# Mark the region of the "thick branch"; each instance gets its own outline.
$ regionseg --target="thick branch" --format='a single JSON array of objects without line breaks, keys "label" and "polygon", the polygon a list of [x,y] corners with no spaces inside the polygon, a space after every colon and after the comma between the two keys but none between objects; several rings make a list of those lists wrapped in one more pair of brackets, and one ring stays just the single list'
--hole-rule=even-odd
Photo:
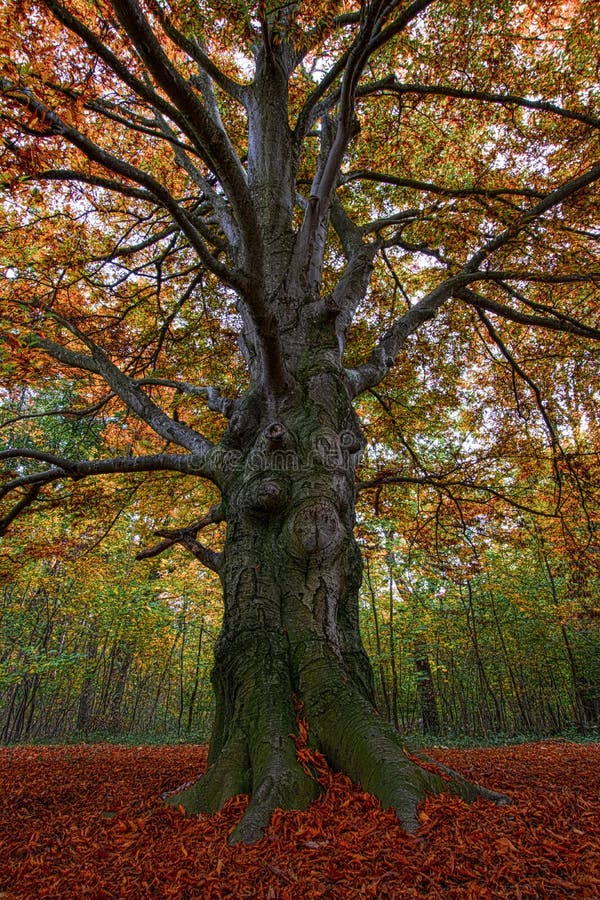
[{"label": "thick branch", "polygon": [[160,471],[173,471],[210,478],[208,461],[205,454],[171,454],[165,453],[142,456],[126,456],[92,460],[73,460],[33,448],[10,448],[0,452],[0,460],[15,459],[31,459],[49,464],[53,469],[18,477],[3,485],[0,491],[0,497],[5,496],[7,492],[26,483],[23,479],[42,477],[52,474],[53,481],[56,470],[60,470],[62,477],[68,477],[76,480],[94,475]]},{"label": "thick branch", "polygon": [[464,273],[445,281],[426,295],[422,300],[415,304],[400,318],[395,321],[391,327],[382,337],[372,352],[368,361],[357,369],[346,369],[348,387],[354,397],[379,383],[394,364],[397,356],[407,339],[425,322],[433,318],[443,303],[451,296],[454,289],[464,283],[465,278],[474,277]]},{"label": "thick branch", "polygon": [[146,385],[151,386],[153,385],[171,388],[177,392],[195,396],[206,396],[208,408],[213,411],[219,412],[227,418],[231,418],[235,405],[235,401],[230,398],[223,397],[219,388],[212,386],[198,386],[185,382],[169,379],[154,377],[144,377],[146,378],[136,379],[136,384],[142,386]]},{"label": "thick branch", "polygon": [[425,322],[433,318],[442,304],[459,289],[473,281],[492,280],[499,282],[516,278],[558,283],[573,280],[591,280],[597,273],[585,275],[544,276],[537,273],[502,271],[480,271],[479,266],[486,261],[488,256],[510,242],[529,224],[536,220],[600,178],[600,165],[596,165],[582,175],[569,179],[527,210],[523,211],[508,227],[487,242],[468,259],[461,272],[448,278],[417,303],[384,334],[373,351],[367,363],[357,369],[347,371],[349,386],[354,396],[366,389],[379,383],[394,363],[397,355],[409,336]]},{"label": "thick branch", "polygon": [[156,92],[148,82],[135,76],[125,63],[120,60],[101,40],[96,34],[70,12],[57,0],[41,0],[44,4],[60,23],[81,39],[92,53],[104,62],[115,75],[125,84],[133,90],[135,94],[156,109],[160,111],[178,125],[182,132],[194,139],[189,125],[181,111],[171,104],[160,94]]},{"label": "thick branch", "polygon": [[206,53],[198,39],[192,40],[185,36],[175,25],[170,17],[165,13],[164,8],[155,0],[151,2],[153,13],[160,22],[163,30],[170,39],[191,58],[195,60],[202,70],[226,93],[231,97],[241,103],[244,97],[244,87],[225,74]]},{"label": "thick branch", "polygon": [[200,433],[186,425],[171,418],[144,393],[135,381],[123,373],[94,342],[71,323],[51,312],[52,316],[56,318],[90,349],[91,356],[70,349],[62,345],[32,334],[28,339],[28,343],[33,346],[38,346],[60,362],[72,367],[100,375],[115,394],[159,435],[170,442],[174,442],[197,454],[204,454],[214,446]]},{"label": "thick branch", "polygon": [[195,133],[199,136],[202,155],[221,182],[235,212],[239,229],[244,241],[244,264],[246,276],[252,284],[254,292],[262,290],[264,262],[264,253],[255,209],[248,187],[244,170],[227,134],[214,120],[185,79],[170,62],[136,0],[111,0],[111,4],[123,28],[149,71],[176,107],[193,126]]},{"label": "thick branch", "polygon": [[581,175],[570,179],[564,182],[557,188],[549,193],[533,206],[526,210],[502,232],[484,244],[482,248],[471,256],[465,267],[465,271],[474,271],[489,255],[503,246],[518,235],[529,224],[562,203],[575,194],[600,179],[600,165],[596,165]]}]

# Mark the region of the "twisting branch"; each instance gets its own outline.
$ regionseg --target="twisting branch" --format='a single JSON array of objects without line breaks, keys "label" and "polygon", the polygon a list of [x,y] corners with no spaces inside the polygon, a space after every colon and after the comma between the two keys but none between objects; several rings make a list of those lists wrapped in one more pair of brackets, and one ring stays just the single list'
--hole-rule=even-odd
[{"label": "twisting branch", "polygon": [[207,567],[216,572],[220,571],[222,564],[222,553],[214,551],[198,541],[197,536],[198,532],[211,524],[216,524],[225,520],[223,504],[215,504],[205,516],[187,526],[176,529],[163,529],[153,532],[159,537],[164,538],[159,543],[138,553],[136,559],[141,560],[155,557],[176,544],[181,544]]},{"label": "twisting branch", "polygon": [[50,309],[48,313],[90,349],[90,356],[62,345],[35,335],[30,335],[27,342],[32,346],[38,346],[54,358],[68,366],[99,374],[111,389],[130,409],[159,435],[170,442],[178,444],[198,455],[205,454],[213,447],[212,443],[199,432],[170,417],[158,406],[149,397],[134,380],[126,375],[112,362],[104,351],[70,321]]},{"label": "twisting branch", "polygon": [[[310,120],[314,121],[317,101],[340,74],[341,80],[339,90],[335,92],[335,103],[326,103],[319,113],[322,117],[320,159],[312,184],[303,222],[297,239],[292,270],[296,275],[304,260],[310,283],[316,280],[311,277],[312,272],[320,268],[324,251],[324,232],[338,182],[342,161],[352,139],[358,132],[359,127],[355,109],[355,103],[360,79],[372,54],[404,29],[412,20],[429,6],[435,0],[415,0],[384,28],[384,24],[399,4],[382,0],[372,0],[361,7],[360,28],[349,50],[342,55],[323,82],[328,81],[327,87],[320,85],[309,98],[298,120],[295,136],[297,140],[305,138]],[[335,104],[338,108],[334,123],[328,118],[328,112]]]},{"label": "twisting branch", "polygon": [[403,84],[393,78],[388,80],[388,88],[393,87],[396,93],[403,94],[412,94],[432,96],[442,96],[475,101],[509,107],[514,106],[545,112],[565,118],[577,121],[595,128],[600,128],[600,119],[590,113],[576,110],[567,109],[549,101],[533,99],[509,93],[506,94],[457,88],[447,85]]},{"label": "twisting branch", "polygon": [[537,384],[519,364],[504,342],[483,310],[477,307],[476,311],[478,316],[485,327],[491,339],[516,375],[529,387],[534,396],[536,404],[548,434],[553,454],[553,466],[558,492],[556,507],[557,513],[560,506],[562,483],[562,477],[557,462],[557,454],[565,455],[559,440],[557,431],[544,405],[542,394]]},{"label": "twisting branch", "polygon": [[398,176],[388,173],[378,172],[368,169],[359,169],[341,174],[339,183],[343,185],[356,181],[367,181],[401,187],[417,191],[455,198],[472,197],[498,198],[514,196],[528,197],[533,199],[544,197],[543,192],[527,188],[518,188],[450,187],[416,179]]},{"label": "twisting branch", "polygon": [[[548,518],[557,518],[557,511],[549,512],[520,502],[504,492],[485,484],[466,479],[455,479],[432,475],[419,476],[393,472],[382,472],[369,479],[358,482],[356,487],[359,492],[371,489],[378,489],[385,485],[406,484],[411,484],[431,487],[437,490],[448,491],[452,488],[462,488],[476,492],[482,492],[519,510],[537,516]],[[459,502],[481,502],[474,500],[470,501],[462,496]]]},{"label": "twisting branch", "polygon": [[464,274],[448,279],[431,291],[421,300],[415,304],[401,317],[395,321],[391,327],[381,338],[366,363],[356,368],[346,370],[348,388],[354,397],[379,383],[393,366],[398,354],[410,335],[417,331],[424,323],[434,318],[442,304],[451,296],[454,289],[463,283]]},{"label": "twisting branch", "polygon": [[[393,94],[401,98],[407,95],[446,97],[497,105],[508,108],[519,107],[547,113],[570,120],[576,121],[594,128],[600,128],[600,119],[587,111],[567,109],[549,101],[533,99],[510,93],[505,94],[459,88],[448,85],[413,83],[401,83],[395,75],[387,75],[381,79],[360,85],[357,90],[357,97],[365,98],[385,94]],[[327,95],[325,91],[320,92],[319,99],[323,96],[314,112],[314,118],[328,111],[339,101],[339,89]]]},{"label": "twisting branch", "polygon": [[218,471],[206,458],[195,455],[159,454],[135,457],[118,457],[96,460],[73,460],[33,448],[11,448],[0,452],[0,461],[12,459],[28,459],[48,464],[49,468],[40,471],[13,477],[0,486],[0,501],[13,491],[22,488],[30,488],[25,496],[0,521],[0,535],[4,534],[9,526],[20,513],[37,499],[43,486],[65,479],[76,481],[93,476],[163,471],[172,471],[206,478],[218,482]]},{"label": "twisting branch", "polygon": [[563,203],[572,196],[600,179],[600,164],[597,164],[582,174],[564,182],[557,188],[546,195],[537,203],[522,212],[508,227],[484,244],[468,261],[465,267],[465,271],[475,271],[488,256],[505,245],[520,234],[527,225],[540,218],[546,213]]},{"label": "twisting branch", "polygon": [[238,293],[254,325],[263,363],[265,387],[275,394],[281,393],[288,381],[284,365],[278,323],[265,300],[264,279],[264,250],[255,206],[249,190],[244,170],[227,134],[200,99],[192,86],[171,63],[136,0],[113,0],[112,6],[124,30],[146,68],[169,99],[165,99],[150,86],[149,81],[135,77],[125,64],[92,32],[56,0],[43,0],[60,22],[80,37],[94,54],[98,55],[125,84],[154,109],[172,121],[191,140],[200,156],[218,178],[232,207],[241,241],[230,254],[240,260],[240,268],[232,269],[221,262],[207,248],[198,227],[180,205],[156,179],[103,149],[67,124],[32,96],[32,92],[22,90],[3,79],[0,87],[51,127],[52,132],[63,137],[79,149],[90,159],[114,173],[147,189],[171,215],[209,270]]},{"label": "twisting branch", "polygon": [[151,74],[178,110],[193,127],[201,155],[219,179],[233,207],[244,246],[244,263],[245,274],[253,293],[260,292],[263,284],[264,254],[255,207],[249,191],[244,170],[227,134],[214,119],[186,80],[171,63],[143,12],[136,0],[111,0],[111,4],[125,32]]},{"label": "twisting branch", "polygon": [[[297,271],[304,263],[306,271],[319,269],[324,249],[324,227],[330,211],[342,161],[348,145],[359,129],[355,114],[355,96],[357,85],[369,57],[369,42],[380,24],[380,17],[386,7],[385,0],[374,0],[361,9],[361,27],[345,59],[342,77],[335,125],[327,116],[323,117],[321,128],[321,152],[318,166],[311,187],[310,198],[296,243],[294,264]],[[316,239],[320,233],[321,240]]]},{"label": "twisting branch", "polygon": [[330,147],[324,168],[315,178],[311,192],[311,197],[317,197],[321,215],[328,213],[332,193],[335,188],[342,159],[349,142],[356,130],[354,103],[357,85],[369,57],[369,42],[377,26],[380,14],[385,4],[383,0],[374,0],[363,8],[363,18],[360,31],[355,40],[346,62],[341,84],[335,135]]},{"label": "twisting branch", "polygon": [[[248,281],[243,275],[223,264],[210,252],[196,226],[181,205],[160,182],[148,173],[107,151],[76,129],[65,122],[44,104],[28,89],[24,89],[4,78],[0,78],[0,90],[12,100],[36,115],[45,124],[48,135],[56,135],[62,137],[79,150],[91,161],[116,174],[145,188],[148,193],[147,199],[157,202],[166,209],[188,239],[204,265],[218,277],[235,289],[243,296],[248,288]],[[73,180],[71,172],[66,172],[65,180]],[[108,187],[110,183],[106,180],[104,186]]]},{"label": "twisting branch", "polygon": [[[242,167],[226,135],[217,128],[185,79],[174,69],[160,45],[141,9],[135,0],[115,0],[111,4],[122,26],[145,65],[169,98],[170,102],[151,87],[147,81],[137,77],[130,70],[88,27],[56,0],[44,0],[45,5],[62,24],[82,39],[91,51],[102,59],[123,83],[128,85],[136,94],[175,122],[182,132],[190,137],[207,163],[222,181],[228,191],[232,187],[232,203],[235,196],[247,198]],[[240,212],[250,212],[246,209]]]},{"label": "twisting branch", "polygon": [[11,417],[0,422],[0,430],[4,429],[19,422],[48,417],[58,416],[72,419],[81,420],[94,415],[102,409],[110,400],[114,395],[111,393],[105,395],[97,402],[87,407],[81,408],[74,408],[68,407],[52,409],[41,412],[31,413],[22,413]]},{"label": "twisting branch", "polygon": [[34,448],[10,448],[0,451],[0,461],[11,459],[29,459],[49,464],[53,469],[17,477],[3,485],[0,491],[0,499],[13,489],[27,483],[27,479],[36,479],[43,480],[51,473],[53,481],[55,473],[60,472],[59,477],[66,477],[76,480],[95,475],[161,471],[172,471],[192,475],[199,475],[203,477],[210,477],[210,462],[204,456],[196,454],[176,454],[162,453],[143,456],[125,456],[91,460],[74,460]]},{"label": "twisting branch", "polygon": [[551,444],[554,449],[560,448],[557,435],[556,428],[550,419],[544,406],[541,392],[538,386],[535,382],[521,367],[500,336],[490,320],[485,314],[482,309],[476,308],[477,314],[487,331],[494,344],[498,347],[502,355],[509,364],[513,370],[530,389],[535,397],[536,402],[550,439]]},{"label": "twisting branch", "polygon": [[156,109],[161,111],[177,124],[183,133],[191,137],[189,126],[182,113],[151,86],[148,82],[136,77],[126,64],[110,50],[97,35],[75,16],[58,0],[41,0],[55,18],[70,31],[79,37],[93,54],[105,63],[111,71],[139,97]]},{"label": "twisting branch", "polygon": [[[365,31],[366,16],[365,11],[367,4],[362,4],[360,12],[347,14],[339,17],[335,21],[342,26],[348,24],[359,24],[362,31],[348,49],[344,51],[324,76],[307,99],[298,117],[295,129],[295,140],[302,141],[313,125],[321,116],[329,111],[339,102],[342,90],[342,85],[335,90],[331,90],[341,77],[345,75],[345,70],[356,48],[358,39],[362,40],[366,58],[365,63],[375,51],[388,42],[410,24],[419,14],[427,9],[436,0],[416,0],[405,8],[386,28],[382,27],[385,20],[392,14],[399,4],[398,0],[388,3],[370,4],[372,33],[369,37]],[[363,90],[355,84],[356,96]],[[389,84],[390,76],[385,81]]]},{"label": "twisting branch", "polygon": [[584,493],[579,476],[572,463],[570,455],[566,453],[561,444],[558,431],[551,419],[544,405],[541,390],[533,378],[520,365],[482,309],[476,308],[477,314],[484,325],[490,337],[510,366],[514,376],[516,375],[528,386],[532,393],[549,436],[553,454],[553,466],[555,482],[557,487],[557,495],[555,503],[557,514],[561,504],[562,490],[562,477],[558,462],[559,457],[566,466],[574,480],[581,498],[582,508],[588,524],[588,528],[591,528],[591,522]]}]

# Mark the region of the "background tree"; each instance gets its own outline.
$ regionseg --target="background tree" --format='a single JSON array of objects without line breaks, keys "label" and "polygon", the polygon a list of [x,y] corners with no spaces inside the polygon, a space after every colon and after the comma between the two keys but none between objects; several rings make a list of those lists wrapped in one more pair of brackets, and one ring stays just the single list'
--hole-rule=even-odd
[{"label": "background tree", "polygon": [[[576,422],[568,417],[570,383],[592,384],[597,364],[597,179],[597,11],[588,3],[464,4],[441,0],[359,3],[223,4],[122,0],[97,4],[36,0],[2,6],[2,102],[5,184],[2,305],[6,385],[69,386],[69,404],[42,414],[95,422],[101,433],[91,451],[57,452],[30,439],[1,452],[10,467],[1,493],[10,501],[1,526],[64,496],[65,484],[103,475],[154,473],[212,484],[215,503],[191,523],[159,530],[161,542],[141,552],[148,559],[178,544],[219,575],[224,591],[224,620],[215,660],[216,715],[207,776],[172,800],[193,810],[217,808],[232,794],[251,790],[253,799],[233,839],[259,838],[274,806],[304,805],[315,793],[315,783],[296,759],[294,694],[301,700],[312,739],[328,759],[393,808],[408,829],[416,827],[416,802],[428,791],[451,789],[469,798],[478,791],[458,778],[446,782],[407,760],[396,732],[375,713],[372,673],[358,631],[359,549],[354,535],[357,468],[366,440],[354,407],[367,416],[375,401],[394,422],[394,406],[407,402],[419,376],[439,377],[435,388],[449,416],[441,446],[460,463],[458,409],[476,431],[491,431],[505,461],[532,447],[531,480],[543,474],[552,488],[545,501],[559,516],[567,495],[578,494],[588,514],[576,546],[589,548],[595,525],[576,460],[578,435],[595,419],[593,394]],[[459,491],[472,500],[507,496],[503,478],[521,508],[530,509],[526,492],[499,462],[493,483],[436,471],[441,449],[425,433],[402,443],[418,472],[387,465],[359,484],[366,491],[404,480],[440,487],[443,496],[428,527],[438,532]],[[199,532],[226,521],[223,549],[199,541]],[[447,548],[447,574],[464,561],[464,542]],[[493,689],[478,655],[482,691],[493,701]],[[477,622],[466,586],[472,636]]]}]

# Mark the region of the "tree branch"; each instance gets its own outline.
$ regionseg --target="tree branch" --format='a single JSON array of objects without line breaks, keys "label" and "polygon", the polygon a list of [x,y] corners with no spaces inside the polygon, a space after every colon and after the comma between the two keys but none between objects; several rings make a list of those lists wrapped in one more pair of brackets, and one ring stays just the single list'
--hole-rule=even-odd
[{"label": "tree branch", "polygon": [[412,334],[425,322],[433,318],[443,303],[451,296],[454,289],[464,283],[465,279],[477,278],[473,273],[462,273],[444,281],[413,306],[401,317],[395,321],[391,327],[382,337],[372,352],[367,362],[357,368],[345,370],[349,389],[354,397],[379,383],[394,364],[400,350],[408,338]]},{"label": "tree branch", "polygon": [[567,180],[558,187],[546,195],[536,204],[527,210],[523,210],[520,216],[513,221],[507,228],[495,237],[485,243],[481,249],[472,255],[465,267],[465,271],[473,271],[492,253],[507,243],[521,232],[524,227],[559,205],[579,191],[600,179],[600,165],[596,165],[583,174]]},{"label": "tree branch", "polygon": [[111,4],[123,28],[148,70],[186,120],[191,123],[197,136],[202,156],[221,182],[234,210],[239,230],[244,242],[244,258],[243,262],[246,278],[254,294],[262,292],[264,280],[264,254],[256,211],[248,187],[244,170],[227,134],[214,120],[188,83],[172,64],[158,41],[154,32],[136,0],[111,0]]},{"label": "tree branch", "polygon": [[108,170],[144,187],[154,200],[166,209],[188,239],[201,260],[208,269],[244,296],[249,287],[249,283],[246,277],[224,265],[211,254],[196,227],[183,208],[162,184],[149,174],[107,151],[73,127],[68,125],[55,113],[38,100],[31,91],[14,85],[6,79],[0,77],[0,89],[12,99],[38,116],[46,125],[50,133],[62,137],[78,149],[90,160]]},{"label": "tree branch", "polygon": [[95,475],[161,471],[173,471],[210,478],[210,462],[207,458],[207,454],[173,454],[165,453],[142,456],[126,456],[92,460],[73,460],[33,448],[10,448],[0,451],[0,461],[11,459],[31,459],[49,464],[53,468],[43,472],[20,476],[4,484],[0,491],[0,497],[5,496],[9,491],[26,483],[23,479],[41,477],[52,473],[53,480],[56,471],[60,470],[60,477],[68,477],[76,480]]},{"label": "tree branch", "polygon": [[[408,475],[392,472],[385,472],[375,476],[374,478],[358,482],[356,488],[359,492],[380,487],[384,485],[403,484],[412,484],[432,487],[438,489],[463,488],[479,492],[483,492],[494,498],[498,499],[519,510],[536,516],[548,518],[557,518],[557,511],[550,512],[523,504],[501,491],[488,485],[464,479],[446,479],[442,476],[425,476]],[[471,502],[476,503],[481,501],[461,498],[461,502]]]},{"label": "tree branch", "polygon": [[34,485],[20,501],[11,509],[7,515],[0,520],[0,537],[5,535],[11,523],[19,516],[22,511],[30,506],[36,499],[41,489],[41,485]]},{"label": "tree branch", "polygon": [[140,560],[155,557],[178,543],[182,545],[207,567],[216,572],[221,572],[223,554],[212,550],[197,540],[197,535],[199,531],[211,524],[215,524],[225,520],[225,512],[222,504],[217,504],[211,508],[205,516],[190,525],[181,528],[169,530],[165,529],[155,531],[156,536],[165,538],[161,542],[137,554],[136,559]]},{"label": "tree branch", "polygon": [[487,298],[480,294],[468,288],[463,287],[455,290],[454,295],[475,308],[496,314],[504,318],[526,326],[541,327],[550,330],[573,334],[595,340],[600,341],[600,330],[579,322],[571,317],[562,314],[558,311],[549,310],[555,317],[529,315]]},{"label": "tree branch", "polygon": [[340,186],[358,180],[371,181],[444,196],[451,198],[457,198],[475,196],[487,197],[492,199],[507,196],[520,196],[534,199],[544,197],[543,192],[531,189],[495,188],[471,187],[472,188],[447,187],[429,182],[382,173],[367,169],[358,169],[342,174],[339,181]]},{"label": "tree branch", "polygon": [[[154,107],[175,122],[196,144],[203,159],[220,180],[233,208],[242,242],[243,273],[231,271],[212,256],[192,223],[179,205],[155,179],[111,155],[59,120],[57,133],[62,134],[90,158],[113,171],[148,188],[178,223],[205,265],[224,282],[235,289],[245,304],[254,323],[263,361],[267,386],[276,395],[283,389],[287,381],[277,321],[265,302],[264,289],[264,251],[255,207],[249,191],[244,170],[225,131],[217,125],[188,83],[173,66],[162,48],[136,0],[113,0],[112,5],[122,26],[146,67],[174,104],[165,101],[142,81],[134,77],[118,58],[114,56],[91,31],[54,0],[43,0],[59,20],[82,38],[91,50],[105,60],[117,76]],[[40,105],[46,119],[53,115]]]},{"label": "tree branch", "polygon": [[488,256],[508,243],[528,225],[600,178],[600,165],[596,165],[583,174],[567,180],[527,210],[521,211],[520,215],[504,230],[489,240],[468,259],[461,272],[448,278],[422,298],[384,334],[372,352],[368,361],[357,369],[346,370],[348,385],[354,396],[380,382],[394,363],[397,355],[409,336],[425,322],[433,318],[442,304],[459,289],[474,281],[487,280],[501,281],[515,279],[555,282],[574,280],[590,280],[596,273],[584,275],[547,276],[529,272],[493,271],[480,271],[479,267]]},{"label": "tree branch", "polygon": [[151,7],[154,15],[158,19],[165,34],[192,59],[197,63],[204,72],[228,95],[243,104],[245,90],[243,86],[226,75],[207,54],[197,39],[193,40],[188,38],[176,27],[171,19],[165,12],[164,8],[155,0],[151,0]]},{"label": "tree branch", "polygon": [[159,435],[168,441],[176,443],[197,454],[207,453],[214,445],[200,433],[186,425],[171,418],[142,391],[135,380],[124,374],[109,358],[103,350],[69,321],[49,310],[49,314],[58,321],[87,346],[91,352],[89,356],[34,334],[27,338],[28,345],[38,346],[58,361],[68,366],[88,371],[101,376],[114,393],[140,418],[144,421]]},{"label": "tree branch", "polygon": [[156,377],[145,377],[140,379],[136,379],[136,384],[141,386],[148,385],[162,386],[174,389],[177,392],[197,396],[207,396],[207,405],[210,410],[220,412],[227,418],[231,418],[235,408],[235,400],[228,398],[222,396],[219,388],[212,386],[197,386],[186,382]]},{"label": "tree branch", "polygon": [[531,99],[510,93],[502,94],[491,92],[472,90],[443,85],[430,85],[407,83],[399,83],[396,78],[388,80],[387,87],[400,95],[409,94],[414,94],[426,96],[441,96],[478,101],[505,106],[518,106],[524,108],[546,112],[565,118],[577,121],[595,128],[600,128],[600,119],[588,113],[567,109],[549,101]]}]

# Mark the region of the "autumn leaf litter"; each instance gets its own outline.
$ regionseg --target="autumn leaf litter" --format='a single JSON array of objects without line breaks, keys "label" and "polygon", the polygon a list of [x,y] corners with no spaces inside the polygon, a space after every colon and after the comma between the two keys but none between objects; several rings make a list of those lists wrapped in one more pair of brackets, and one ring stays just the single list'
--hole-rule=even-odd
[{"label": "autumn leaf litter", "polygon": [[191,745],[134,748],[109,745],[5,748],[0,751],[3,797],[0,813],[0,896],[11,900],[37,898],[112,900],[116,898],[245,898],[293,900],[304,898],[426,898],[567,897],[600,897],[600,745],[546,741],[493,749],[431,751],[432,756],[465,776],[512,795],[516,803],[501,808],[483,800],[469,806],[452,796],[431,797],[421,805],[419,834],[405,836],[393,815],[343,775],[331,773],[317,753],[312,762],[326,791],[307,811],[276,811],[267,837],[253,846],[229,846],[226,840],[246,806],[246,797],[233,798],[217,815],[189,818],[161,803],[161,794],[192,778],[206,766],[206,747]]}]

